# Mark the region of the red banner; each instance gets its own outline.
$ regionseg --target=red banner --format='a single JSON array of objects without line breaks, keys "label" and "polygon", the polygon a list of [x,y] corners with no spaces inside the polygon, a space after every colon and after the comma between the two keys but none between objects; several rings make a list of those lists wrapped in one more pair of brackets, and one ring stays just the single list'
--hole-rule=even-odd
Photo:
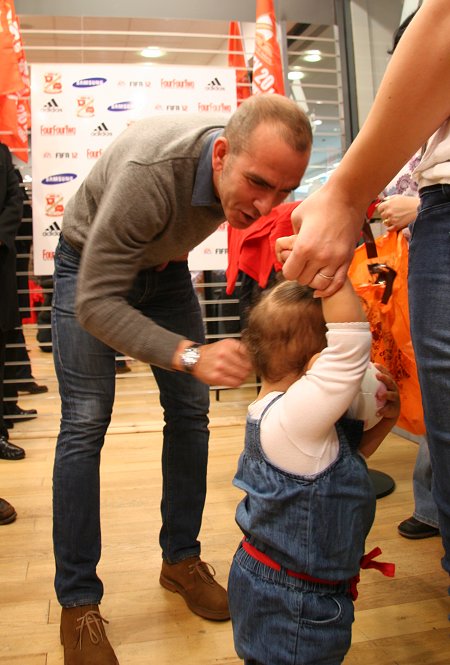
[{"label": "red banner", "polygon": [[253,66],[252,91],[255,94],[272,93],[285,94],[284,82],[280,50],[277,38],[277,33],[275,16],[273,6],[273,0],[257,0],[256,5],[256,19],[255,50]]},{"label": "red banner", "polygon": [[30,92],[30,84],[27,65],[23,48],[18,19],[16,15],[13,0],[0,0],[0,59],[2,63],[0,73],[0,140],[10,147],[11,151],[24,162],[28,162],[28,130],[30,114],[29,98]]},{"label": "red banner", "polygon": [[228,54],[228,66],[236,68],[236,90],[238,103],[251,96],[252,93],[245,55],[245,51],[238,21],[231,21],[229,27]]}]

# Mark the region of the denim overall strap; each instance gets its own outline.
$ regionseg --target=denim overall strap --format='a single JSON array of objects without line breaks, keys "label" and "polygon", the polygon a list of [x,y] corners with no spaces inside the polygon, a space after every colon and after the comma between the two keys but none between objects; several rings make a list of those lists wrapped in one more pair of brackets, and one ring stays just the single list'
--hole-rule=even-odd
[{"label": "denim overall strap", "polygon": [[256,459],[265,459],[261,448],[260,439],[260,425],[264,416],[274,403],[285,394],[281,393],[273,398],[265,407],[261,415],[256,419],[247,416],[247,424],[245,438],[245,454],[250,457]]}]

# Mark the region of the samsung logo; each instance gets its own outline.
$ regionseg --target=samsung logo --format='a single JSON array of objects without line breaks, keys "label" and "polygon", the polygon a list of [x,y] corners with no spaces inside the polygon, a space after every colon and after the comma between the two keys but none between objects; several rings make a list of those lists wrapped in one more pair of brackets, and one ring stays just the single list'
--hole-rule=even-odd
[{"label": "samsung logo", "polygon": [[123,102],[115,103],[111,105],[108,107],[108,111],[118,112],[123,111],[128,111],[133,109],[133,103],[130,101],[125,101]]},{"label": "samsung logo", "polygon": [[82,79],[73,83],[73,87],[80,88],[86,88],[98,86],[103,84],[107,82],[107,78],[97,77],[95,78],[88,78]]},{"label": "samsung logo", "polygon": [[72,181],[77,178],[77,175],[73,173],[60,173],[62,174],[57,174],[49,176],[41,181],[42,184],[47,185],[52,185],[61,184]]}]

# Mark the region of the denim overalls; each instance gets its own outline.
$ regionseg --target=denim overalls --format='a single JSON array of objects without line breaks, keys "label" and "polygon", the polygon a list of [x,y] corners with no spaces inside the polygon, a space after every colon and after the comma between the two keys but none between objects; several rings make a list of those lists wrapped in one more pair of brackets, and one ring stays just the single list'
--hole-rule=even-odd
[{"label": "denim overalls", "polygon": [[[241,544],[233,560],[228,588],[236,652],[244,661],[274,665],[336,665],[342,661],[351,644],[351,625],[354,619],[353,604],[349,594],[349,580],[359,572],[366,537],[374,520],[376,499],[365,461],[356,451],[362,432],[362,422],[342,418],[336,425],[340,444],[338,458],[326,469],[312,477],[295,475],[277,468],[266,459],[260,445],[260,423],[271,402],[258,420],[247,419],[245,448],[240,458],[234,484],[246,493],[236,511],[236,520],[250,545],[280,565],[280,570],[276,570],[250,555]],[[291,570],[322,581],[302,580],[292,575]]]}]

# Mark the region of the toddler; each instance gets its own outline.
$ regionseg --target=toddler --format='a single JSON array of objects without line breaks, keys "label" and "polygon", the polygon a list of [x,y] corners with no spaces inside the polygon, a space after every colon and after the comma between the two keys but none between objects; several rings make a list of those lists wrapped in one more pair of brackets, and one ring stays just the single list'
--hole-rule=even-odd
[{"label": "toddler", "polygon": [[353,600],[360,567],[381,567],[385,564],[367,563],[364,557],[365,540],[374,520],[376,499],[365,461],[377,448],[395,424],[399,413],[399,394],[391,375],[377,364],[377,377],[385,386],[384,404],[377,412],[374,426],[364,431],[364,422],[347,413],[351,405],[360,399],[360,387],[370,361],[371,333],[358,297],[348,279],[338,292],[327,298],[316,298],[312,289],[291,281],[282,282],[266,292],[250,313],[248,327],[243,336],[262,384],[257,400],[249,406],[244,450],[240,458],[234,482],[246,495],[237,507],[236,520],[244,535],[232,563],[228,587],[229,601],[236,651],[247,665],[339,665],[351,644],[351,626],[354,619]]}]

